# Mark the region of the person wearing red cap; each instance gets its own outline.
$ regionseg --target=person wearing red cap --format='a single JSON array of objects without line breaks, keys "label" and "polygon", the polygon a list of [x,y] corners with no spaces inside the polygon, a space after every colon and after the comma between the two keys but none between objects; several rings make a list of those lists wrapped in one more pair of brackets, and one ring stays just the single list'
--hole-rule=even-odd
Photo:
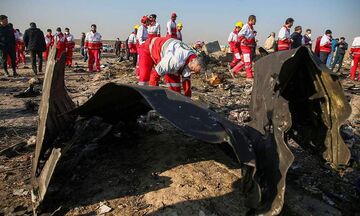
[{"label": "person wearing red cap", "polygon": [[147,16],[143,16],[140,21],[141,21],[141,24],[139,28],[138,29],[136,37],[137,42],[138,60],[136,67],[136,73],[138,76],[147,77],[148,77],[147,81],[144,81],[144,83],[140,83],[139,81],[139,84],[144,85],[148,85],[148,81],[150,76],[150,73],[141,75],[141,73],[143,73],[139,67],[140,62],[142,61],[143,47],[145,43],[148,38],[148,26],[150,22],[149,18]]},{"label": "person wearing red cap", "polygon": [[177,25],[175,21],[176,21],[177,15],[176,13],[172,13],[171,16],[170,20],[167,23],[167,37],[175,38],[176,40],[177,36]]},{"label": "person wearing red cap", "polygon": [[93,66],[95,61],[96,71],[100,71],[100,53],[103,45],[102,44],[102,36],[97,31],[97,26],[93,23],[91,26],[91,31],[86,34],[85,40],[84,49],[87,50],[88,56],[89,56],[88,63],[89,72],[93,72]]},{"label": "person wearing red cap", "polygon": [[242,60],[245,64],[246,76],[249,80],[253,78],[252,61],[253,48],[255,45],[255,31],[253,26],[256,24],[256,16],[254,15],[250,15],[247,22],[240,31],[239,34],[240,47],[242,55]]},{"label": "person wearing red cap", "polygon": [[148,29],[148,38],[160,37],[160,24],[156,22],[157,15],[155,14],[151,14],[149,17],[149,22],[150,22],[147,31]]},{"label": "person wearing red cap", "polygon": [[[201,69],[200,61],[197,57],[194,50],[184,43],[178,40],[167,37],[158,37],[147,40],[144,46],[143,59],[139,66],[141,70],[146,72],[140,74],[139,83],[147,81],[148,77],[144,77],[141,75],[151,73],[150,86],[157,86],[161,76],[164,76],[165,82],[169,89],[181,93],[181,86],[183,86],[185,96],[191,97],[191,86],[190,77],[191,73],[200,73]],[[183,80],[181,84],[181,79]]]}]

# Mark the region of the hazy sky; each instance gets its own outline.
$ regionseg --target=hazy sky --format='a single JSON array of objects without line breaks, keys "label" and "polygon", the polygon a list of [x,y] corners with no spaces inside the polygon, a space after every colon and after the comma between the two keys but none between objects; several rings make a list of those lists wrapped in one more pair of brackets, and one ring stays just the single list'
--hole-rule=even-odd
[{"label": "hazy sky", "polygon": [[310,27],[313,31],[313,39],[322,34],[327,29],[331,29],[335,37],[344,36],[350,44],[354,37],[360,35],[360,0],[301,0],[293,1],[275,0],[271,1],[265,0],[229,0],[223,1],[195,0],[96,0],[11,0],[0,0],[0,14],[6,14],[12,23],[23,32],[28,27],[30,22],[35,22],[45,32],[48,27],[54,31],[58,26],[64,28],[68,26],[77,39],[82,31],[87,32],[93,22],[98,25],[98,30],[105,39],[114,39],[119,36],[123,41],[131,32],[134,25],[138,24],[142,15],[154,13],[158,15],[158,21],[162,28],[162,34],[165,34],[165,26],[171,12],[175,11],[178,15],[178,20],[184,23],[183,37],[186,42],[192,42],[197,40],[210,41],[218,40],[222,43],[226,42],[228,36],[236,21],[240,20],[246,22],[249,15],[254,13],[257,17],[257,23],[255,27],[261,45],[271,31],[278,32],[287,17],[293,17],[295,21],[294,26],[301,25],[304,31]]}]

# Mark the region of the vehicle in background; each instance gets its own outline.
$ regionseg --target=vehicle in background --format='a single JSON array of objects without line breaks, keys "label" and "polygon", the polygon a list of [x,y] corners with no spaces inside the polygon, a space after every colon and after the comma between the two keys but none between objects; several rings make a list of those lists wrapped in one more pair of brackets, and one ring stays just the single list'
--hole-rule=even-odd
[{"label": "vehicle in background", "polygon": [[114,52],[114,48],[109,44],[103,44],[103,49],[102,47],[103,52]]}]

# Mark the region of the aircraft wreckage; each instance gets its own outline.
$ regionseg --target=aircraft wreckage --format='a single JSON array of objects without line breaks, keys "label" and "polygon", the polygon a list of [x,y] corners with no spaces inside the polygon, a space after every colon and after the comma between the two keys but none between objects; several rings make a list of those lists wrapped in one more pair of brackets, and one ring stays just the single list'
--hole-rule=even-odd
[{"label": "aircraft wreckage", "polygon": [[[77,108],[67,93],[64,81],[65,59],[64,54],[59,61],[55,61],[55,46],[53,46],[46,68],[39,114],[36,148],[32,166],[32,198],[35,215],[42,212],[42,205],[47,198],[49,184],[57,171],[60,160],[68,160],[67,154],[78,150],[77,159],[84,148],[77,139],[76,133],[80,133],[76,124],[83,118],[99,117],[105,122],[114,125],[121,121],[128,125],[142,115],[146,115],[150,110],[154,110],[184,133],[206,143],[226,143],[231,146],[242,168],[242,190],[246,197],[246,204],[251,210],[252,214],[275,215],[280,213],[283,206],[287,172],[293,161],[294,157],[287,144],[289,139],[293,139],[304,148],[321,152],[323,158],[336,169],[346,166],[350,158],[350,153],[339,133],[340,126],[350,114],[351,110],[336,75],[332,74],[308,49],[303,47],[293,50],[274,53],[259,59],[255,65],[255,77],[250,108],[252,120],[248,125],[242,126],[236,125],[225,118],[186,97],[163,88],[109,83],[103,86],[85,103]],[[98,133],[106,134],[110,129],[106,129]],[[72,160],[71,165],[77,164]],[[71,166],[64,167],[70,170]]]}]

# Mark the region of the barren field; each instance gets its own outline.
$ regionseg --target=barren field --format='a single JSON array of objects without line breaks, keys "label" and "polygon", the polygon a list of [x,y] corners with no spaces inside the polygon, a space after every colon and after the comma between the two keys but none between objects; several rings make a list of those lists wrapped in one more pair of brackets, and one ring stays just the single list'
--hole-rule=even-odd
[{"label": "barren field", "polygon": [[[50,194],[46,208],[55,215],[180,215],[216,216],[231,215],[246,215],[247,210],[244,206],[244,200],[239,183],[242,176],[240,166],[233,154],[231,148],[226,145],[218,145],[203,143],[183,134],[156,113],[151,113],[138,121],[140,126],[119,138],[114,134],[106,136],[100,141],[96,150],[85,157],[71,172],[70,178],[66,182],[59,176],[54,176],[57,180],[52,183],[51,190],[62,189],[60,194]],[[351,82],[347,77],[349,71],[345,69],[341,77],[344,89],[352,106],[353,114],[342,128],[343,136],[352,153],[351,164],[340,174],[331,169],[318,154],[305,151],[293,141],[290,147],[296,159],[288,173],[284,208],[281,215],[314,215],[319,216],[336,215],[360,215],[360,81]],[[16,146],[0,154],[0,215],[32,215],[30,190],[31,186],[30,177],[32,157],[35,145],[33,140],[36,135],[38,115],[37,111],[41,96],[22,98],[13,97],[28,88],[28,80],[33,76],[32,71],[21,64],[18,71],[21,77],[17,78],[0,77],[0,151],[14,145]],[[208,66],[208,71],[217,73],[222,80],[220,85],[212,86],[205,82],[205,75],[192,76],[193,92],[193,99],[208,105],[208,107],[238,124],[243,124],[250,121],[249,107],[252,85],[242,77],[232,78],[224,65],[214,63]],[[104,67],[101,73],[87,73],[86,65],[76,52],[74,67],[66,69],[65,82],[70,96],[77,105],[83,104],[104,84],[109,82],[135,84],[137,80],[133,69],[127,61],[119,62],[110,54],[105,54],[101,60]],[[41,91],[41,84],[35,87]],[[38,78],[43,80],[43,73]]]}]

